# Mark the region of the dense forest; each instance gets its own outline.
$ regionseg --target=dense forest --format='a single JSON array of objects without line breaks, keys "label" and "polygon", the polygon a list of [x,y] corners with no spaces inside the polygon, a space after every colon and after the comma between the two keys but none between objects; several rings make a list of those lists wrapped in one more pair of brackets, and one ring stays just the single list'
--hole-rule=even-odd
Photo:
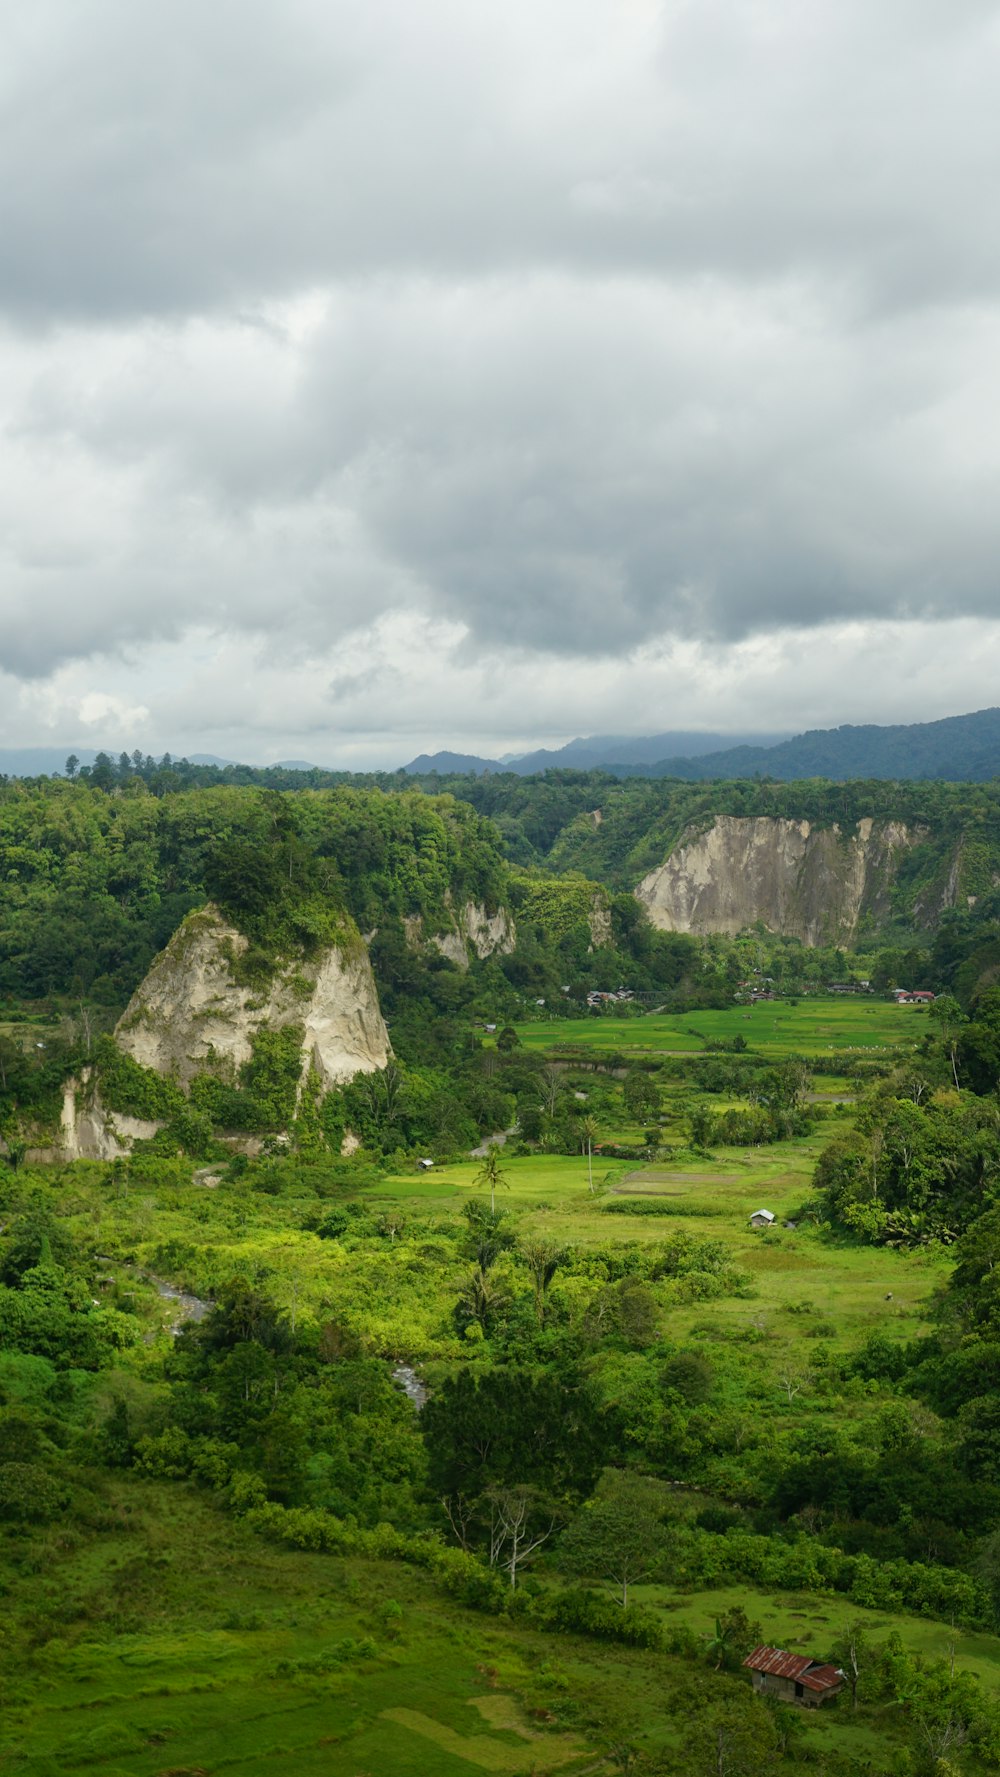
[{"label": "dense forest", "polygon": [[[1000,1766],[1000,930],[990,872],[997,815],[988,791],[971,786],[616,784],[593,773],[450,786],[232,783],[160,762],[124,759],[107,772],[0,786],[0,1536],[6,1616],[0,1760],[25,1773],[318,1772],[333,1753],[347,1772],[588,1771],[739,1777],[812,1770],[830,1777],[970,1777]],[[929,828],[924,873],[960,842],[982,891],[927,929],[906,925],[903,905],[859,953],[812,950],[762,928],[724,939],[654,931],[630,890],[643,862],[719,807],[848,822],[875,808]],[[293,1025],[260,1032],[236,1071],[173,1076],[137,1062],[111,1032],[163,944],[209,902],[241,939],[227,959],[240,993],[261,1004],[277,969],[308,969],[341,944],[365,946],[393,1047],[389,1063],[318,1091]],[[757,1643],[799,1650],[840,1669],[838,1700],[815,1712],[753,1693],[742,1664]],[[84,1096],[83,1076],[108,1112],[142,1121],[105,1159],[45,1158],[66,1089]],[[517,935],[490,948],[454,948],[469,904]],[[918,980],[937,994],[931,1005],[896,1006],[890,988]]]}]

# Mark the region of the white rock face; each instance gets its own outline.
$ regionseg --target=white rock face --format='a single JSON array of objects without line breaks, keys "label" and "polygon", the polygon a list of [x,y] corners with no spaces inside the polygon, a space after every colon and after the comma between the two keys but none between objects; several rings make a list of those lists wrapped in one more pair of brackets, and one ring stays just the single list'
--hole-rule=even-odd
[{"label": "white rock face", "polygon": [[372,1072],[386,1067],[391,1051],[368,956],[361,939],[327,950],[317,962],[288,964],[279,971],[261,993],[235,981],[231,961],[247,949],[247,940],[211,906],[189,916],[152,966],[114,1031],[118,1045],[141,1065],[188,1084],[196,1074],[210,1070],[231,1078],[251,1056],[254,1038],[260,1030],[303,1026],[302,1079],[314,1067],[325,1087],[344,1082],[358,1072]]},{"label": "white rock face", "polygon": [[427,942],[461,969],[469,968],[470,950],[481,960],[493,954],[509,954],[514,948],[516,935],[513,919],[503,907],[491,915],[484,905],[470,901],[463,904],[455,913],[455,925],[446,931],[427,932],[421,915],[408,916],[404,922],[408,944],[415,949]]},{"label": "white rock face", "polygon": [[464,937],[457,932],[445,932],[430,935],[426,941],[460,969],[468,970],[470,961],[466,941]]},{"label": "white rock face", "polygon": [[597,949],[611,945],[613,937],[610,905],[606,893],[600,892],[594,896],[587,916],[591,940],[591,949]]},{"label": "white rock face", "polygon": [[515,946],[516,934],[513,920],[507,910],[502,908],[490,916],[484,905],[469,901],[463,905],[459,916],[462,929],[478,958],[483,959],[494,954],[510,954]]},{"label": "white rock face", "polygon": [[863,915],[885,916],[901,855],[922,836],[898,822],[859,821],[852,832],[838,827],[812,828],[809,823],[769,817],[716,816],[709,830],[683,837],[671,856],[638,885],[635,892],[658,929],[703,934],[715,932],[733,935],[761,920],[772,931],[796,937],[809,946],[850,941]]},{"label": "white rock face", "polygon": [[128,1152],[134,1140],[152,1138],[163,1124],[110,1111],[103,1105],[97,1092],[90,1088],[91,1069],[83,1069],[80,1078],[67,1081],[64,1090],[61,1117],[59,1158],[67,1160],[86,1159],[105,1161],[115,1159]]}]

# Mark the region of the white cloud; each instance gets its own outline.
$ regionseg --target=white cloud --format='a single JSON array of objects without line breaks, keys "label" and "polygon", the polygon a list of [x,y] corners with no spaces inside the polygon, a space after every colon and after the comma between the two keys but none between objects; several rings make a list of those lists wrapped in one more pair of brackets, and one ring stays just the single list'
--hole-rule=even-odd
[{"label": "white cloud", "polygon": [[[126,659],[107,657],[60,667],[50,678],[23,685],[0,679],[0,745],[17,745],[31,739],[176,753],[205,751],[258,764],[291,757],[342,769],[394,768],[420,752],[448,748],[492,757],[589,733],[654,733],[669,729],[776,732],[856,722],[920,722],[991,704],[995,696],[994,661],[1000,648],[1000,622],[837,624],[815,629],[792,628],[734,643],[709,644],[692,639],[643,645],[624,658],[548,658],[520,648],[476,648],[462,624],[391,615],[308,657],[275,649],[272,637],[193,631],[176,641],[155,643]],[[145,708],[129,698],[136,681],[144,686]],[[87,692],[87,680],[100,680],[102,693]]]}]

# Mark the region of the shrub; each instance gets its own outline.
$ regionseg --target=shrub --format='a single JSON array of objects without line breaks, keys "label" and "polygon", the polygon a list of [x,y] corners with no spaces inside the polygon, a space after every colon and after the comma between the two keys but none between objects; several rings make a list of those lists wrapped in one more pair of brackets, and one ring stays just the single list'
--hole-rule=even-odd
[{"label": "shrub", "polygon": [[19,1522],[47,1522],[57,1516],[63,1503],[60,1489],[43,1468],[32,1462],[0,1462],[0,1520]]},{"label": "shrub", "polygon": [[536,1606],[537,1612],[548,1626],[562,1631],[582,1634],[601,1640],[623,1643],[631,1646],[657,1650],[663,1648],[663,1633],[659,1621],[652,1611],[631,1604],[623,1608],[603,1595],[584,1587],[563,1590],[540,1599]]}]

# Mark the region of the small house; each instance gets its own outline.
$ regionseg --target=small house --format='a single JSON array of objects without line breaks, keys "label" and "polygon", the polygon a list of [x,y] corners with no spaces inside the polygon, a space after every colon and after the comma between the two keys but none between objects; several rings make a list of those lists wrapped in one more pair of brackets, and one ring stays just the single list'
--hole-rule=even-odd
[{"label": "small house", "polygon": [[750,1226],[755,1229],[769,1229],[776,1219],[773,1213],[765,1209],[760,1209],[752,1214],[749,1218]]},{"label": "small house", "polygon": [[807,1707],[817,1707],[839,1693],[844,1682],[844,1672],[830,1664],[815,1661],[807,1656],[793,1654],[767,1646],[758,1646],[742,1663],[750,1671],[755,1691]]},{"label": "small house", "polygon": [[421,1171],[426,1171],[432,1169],[434,1165],[433,1159],[429,1158],[421,1158],[417,1160],[417,1169]]}]

